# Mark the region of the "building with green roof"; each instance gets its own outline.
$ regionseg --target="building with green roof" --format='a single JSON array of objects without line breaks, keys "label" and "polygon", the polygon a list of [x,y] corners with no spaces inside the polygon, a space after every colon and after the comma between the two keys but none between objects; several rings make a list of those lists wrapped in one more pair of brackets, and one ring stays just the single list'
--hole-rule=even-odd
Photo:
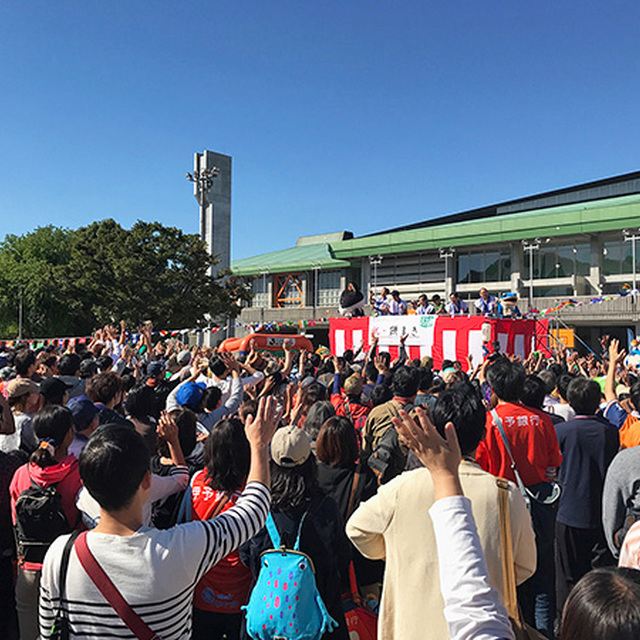
[{"label": "building with green roof", "polygon": [[242,323],[321,319],[336,313],[340,294],[349,280],[355,282],[366,292],[386,287],[399,290],[404,300],[416,299],[420,294],[446,296],[455,289],[463,298],[474,300],[483,285],[495,296],[507,291],[517,291],[523,311],[531,306],[541,310],[556,307],[572,299],[559,313],[563,321],[579,327],[626,326],[637,328],[640,317],[635,297],[618,295],[633,286],[640,269],[640,245],[636,256],[635,246],[640,224],[640,171],[420,222],[360,237],[346,231],[298,238],[297,246],[232,262],[233,273],[254,277],[252,305],[242,310]]}]

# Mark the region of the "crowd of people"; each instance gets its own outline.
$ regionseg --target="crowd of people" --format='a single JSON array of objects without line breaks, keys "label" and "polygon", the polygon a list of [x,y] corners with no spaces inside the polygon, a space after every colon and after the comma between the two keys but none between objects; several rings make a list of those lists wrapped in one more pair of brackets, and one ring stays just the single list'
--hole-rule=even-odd
[{"label": "crowd of people", "polygon": [[[634,365],[616,341],[603,336],[601,353],[581,356],[573,350],[533,351],[526,360],[489,350],[482,362],[411,360],[402,345],[394,361],[372,334],[369,347],[334,355],[326,346],[299,352],[285,339],[281,352],[260,351],[253,343],[246,353],[231,354],[153,336],[151,324],[141,327],[135,343],[123,324],[99,329],[89,342],[66,348],[0,345],[0,636],[12,639],[83,637],[118,638],[308,638],[348,640],[352,624],[346,601],[377,618],[377,637],[382,640],[511,638],[527,625],[548,639],[637,639],[640,627],[640,382]],[[498,313],[498,301],[484,289],[475,307],[479,313]],[[403,302],[393,294],[389,314]]]}]

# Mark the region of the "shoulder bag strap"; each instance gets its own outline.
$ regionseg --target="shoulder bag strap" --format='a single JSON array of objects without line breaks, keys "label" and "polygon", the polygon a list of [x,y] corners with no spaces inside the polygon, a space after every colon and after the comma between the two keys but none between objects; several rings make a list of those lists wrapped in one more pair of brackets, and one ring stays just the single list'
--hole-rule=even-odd
[{"label": "shoulder bag strap", "polygon": [[511,468],[514,474],[519,489],[525,500],[527,507],[530,507],[530,498],[527,490],[516,467],[515,461],[503,426],[502,421],[496,410],[492,408],[491,414],[503,441],[506,450],[511,461]]},{"label": "shoulder bag strap", "polygon": [[75,547],[78,558],[85,571],[100,592],[133,634],[140,640],[161,640],[157,635],[140,617],[125,600],[94,556],[88,546],[85,531],[75,540]]},{"label": "shoulder bag strap", "polygon": [[59,576],[59,596],[57,613],[51,631],[51,637],[64,637],[65,629],[57,626],[67,627],[68,623],[65,618],[63,609],[64,605],[66,590],[66,583],[70,554],[76,539],[80,532],[76,530],[72,532],[67,541],[63,550],[60,567]]},{"label": "shoulder bag strap", "polygon": [[60,608],[62,608],[62,602],[65,598],[66,586],[66,579],[69,561],[71,550],[74,545],[76,539],[80,533],[77,529],[71,533],[65,545],[61,561],[59,577],[59,588]]},{"label": "shoulder bag strap", "polygon": [[191,478],[189,484],[185,490],[180,501],[176,518],[176,523],[183,523],[190,522],[192,518],[192,490],[196,476],[199,475],[197,471]]},{"label": "shoulder bag strap", "polygon": [[513,560],[512,535],[510,515],[509,494],[508,482],[504,479],[500,478],[496,478],[496,482],[498,489],[499,523],[500,527],[500,541],[502,554],[503,588],[503,594],[505,607],[509,616],[512,620],[519,621],[519,613],[517,599],[515,572]]},{"label": "shoulder bag strap", "polygon": [[224,508],[230,499],[229,495],[225,493],[215,506],[211,511],[204,519],[208,520],[216,517],[221,514]]},{"label": "shoulder bag strap", "polygon": [[345,413],[347,418],[353,423],[353,416],[350,408],[350,404],[348,398],[346,398],[344,404]]}]

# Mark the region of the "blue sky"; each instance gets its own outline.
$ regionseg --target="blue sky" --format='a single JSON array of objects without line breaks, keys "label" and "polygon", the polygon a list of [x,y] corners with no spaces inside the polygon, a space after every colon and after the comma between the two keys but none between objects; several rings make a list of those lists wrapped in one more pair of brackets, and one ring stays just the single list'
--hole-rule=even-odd
[{"label": "blue sky", "polygon": [[359,235],[529,194],[640,169],[640,4],[636,1],[541,0],[339,1],[129,1],[23,2],[4,0],[0,5],[0,87],[0,233],[24,233],[49,223],[73,228],[111,216],[127,227],[138,219],[155,220],[196,233],[199,213],[184,172],[191,170],[193,152],[208,149],[233,155],[232,258],[239,258],[291,246],[299,235],[348,229]]}]

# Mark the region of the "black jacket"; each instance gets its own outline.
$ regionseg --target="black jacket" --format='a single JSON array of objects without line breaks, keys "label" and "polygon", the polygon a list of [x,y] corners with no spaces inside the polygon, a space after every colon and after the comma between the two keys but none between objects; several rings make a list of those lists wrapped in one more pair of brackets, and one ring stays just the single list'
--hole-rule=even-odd
[{"label": "black jacket", "polygon": [[[344,531],[344,524],[335,501],[331,498],[318,493],[311,501],[308,507],[289,512],[272,512],[282,543],[289,548],[293,548],[302,514],[308,511],[302,530],[300,545],[300,550],[310,556],[314,564],[316,580],[319,592],[330,615],[338,622],[339,626],[331,633],[323,635],[323,640],[350,640],[344,617],[341,596],[341,575],[347,575],[350,558],[350,544]],[[240,547],[240,556],[243,563],[250,568],[255,578],[260,569],[260,553],[274,547],[265,526],[256,536]]]},{"label": "black jacket", "polygon": [[[355,464],[348,468],[331,467],[319,461],[318,466],[318,481],[321,489],[335,500],[344,522],[348,521],[348,515],[349,500],[353,486],[356,469]],[[384,561],[373,561],[366,558],[352,546],[352,554],[358,585],[363,586],[383,581]],[[351,506],[351,514],[362,503],[376,494],[378,486],[376,477],[367,465],[362,464],[360,477],[357,483],[353,502]],[[348,589],[348,581],[343,583],[343,589]],[[344,575],[343,580],[348,579]]]}]

